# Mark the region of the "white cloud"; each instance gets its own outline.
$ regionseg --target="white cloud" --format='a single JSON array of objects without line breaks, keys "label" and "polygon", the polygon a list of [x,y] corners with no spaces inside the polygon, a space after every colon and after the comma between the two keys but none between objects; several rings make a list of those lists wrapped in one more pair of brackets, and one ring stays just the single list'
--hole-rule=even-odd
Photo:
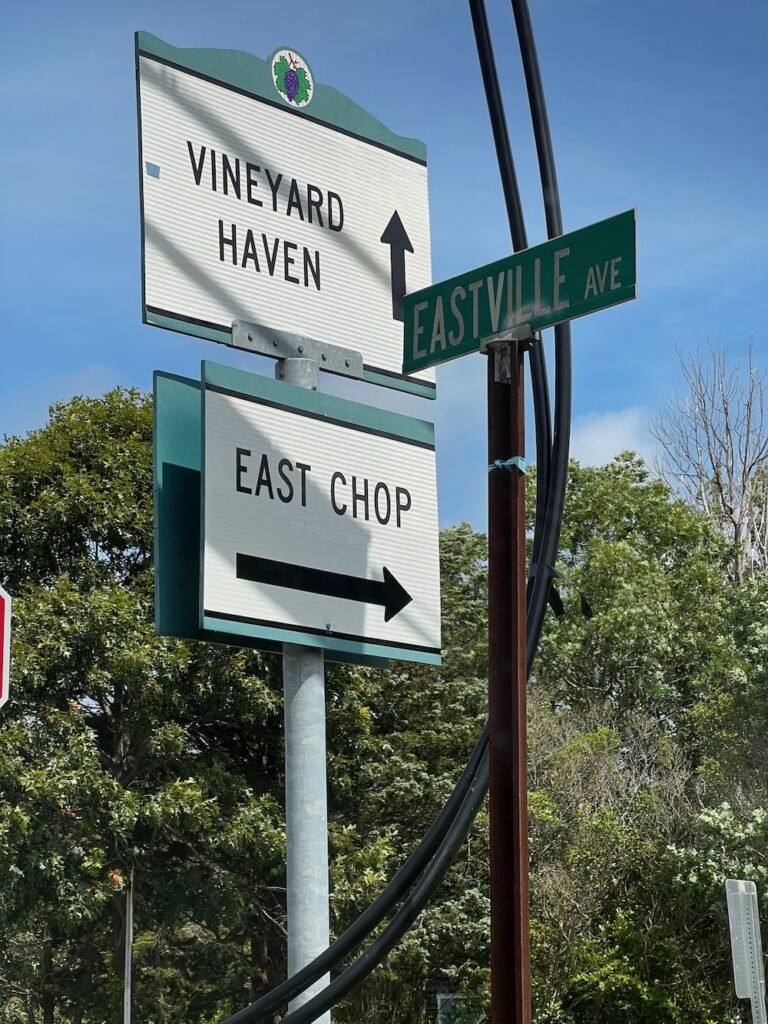
[{"label": "white cloud", "polygon": [[620,451],[633,450],[652,466],[655,443],[649,432],[649,415],[646,409],[637,406],[615,411],[587,413],[575,418],[572,429],[571,455],[584,465],[598,466],[610,462]]}]

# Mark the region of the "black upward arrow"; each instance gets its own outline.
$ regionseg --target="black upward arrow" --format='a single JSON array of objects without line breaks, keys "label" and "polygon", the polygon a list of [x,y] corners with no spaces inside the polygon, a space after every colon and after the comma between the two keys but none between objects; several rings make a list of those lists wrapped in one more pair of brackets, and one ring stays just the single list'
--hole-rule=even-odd
[{"label": "black upward arrow", "polygon": [[415,252],[397,211],[395,210],[379,241],[390,246],[392,300],[393,318],[400,321],[404,321],[403,298],[406,293],[405,258],[405,251]]},{"label": "black upward arrow", "polygon": [[411,597],[387,568],[383,566],[383,581],[372,580],[244,554],[236,553],[236,577],[240,579],[351,600],[368,604],[383,605],[385,612],[384,617],[387,622],[412,601]]}]

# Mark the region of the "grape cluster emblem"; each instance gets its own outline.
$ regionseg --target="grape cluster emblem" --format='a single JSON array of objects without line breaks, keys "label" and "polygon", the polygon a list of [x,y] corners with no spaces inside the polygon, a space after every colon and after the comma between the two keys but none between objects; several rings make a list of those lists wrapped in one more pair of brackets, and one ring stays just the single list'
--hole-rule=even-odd
[{"label": "grape cluster emblem", "polygon": [[273,57],[272,68],[272,74],[275,87],[284,99],[292,106],[303,107],[309,103],[312,97],[313,85],[312,75],[306,62],[293,51],[285,49],[276,52]]}]

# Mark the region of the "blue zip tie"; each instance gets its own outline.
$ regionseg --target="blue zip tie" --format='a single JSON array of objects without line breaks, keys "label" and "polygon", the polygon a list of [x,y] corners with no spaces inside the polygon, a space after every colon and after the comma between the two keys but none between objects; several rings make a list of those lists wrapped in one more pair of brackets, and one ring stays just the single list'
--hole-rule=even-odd
[{"label": "blue zip tie", "polygon": [[515,456],[506,460],[496,460],[488,466],[488,473],[496,469],[503,469],[511,472],[513,467],[517,467],[521,474],[526,474],[526,461],[524,457],[520,456]]}]

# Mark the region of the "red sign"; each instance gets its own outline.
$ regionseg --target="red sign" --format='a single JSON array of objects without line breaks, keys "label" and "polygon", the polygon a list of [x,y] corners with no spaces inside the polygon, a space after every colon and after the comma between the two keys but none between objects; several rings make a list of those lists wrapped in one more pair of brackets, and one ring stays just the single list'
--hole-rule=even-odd
[{"label": "red sign", "polygon": [[9,683],[11,632],[11,598],[0,585],[0,708],[7,702],[9,695]]}]

